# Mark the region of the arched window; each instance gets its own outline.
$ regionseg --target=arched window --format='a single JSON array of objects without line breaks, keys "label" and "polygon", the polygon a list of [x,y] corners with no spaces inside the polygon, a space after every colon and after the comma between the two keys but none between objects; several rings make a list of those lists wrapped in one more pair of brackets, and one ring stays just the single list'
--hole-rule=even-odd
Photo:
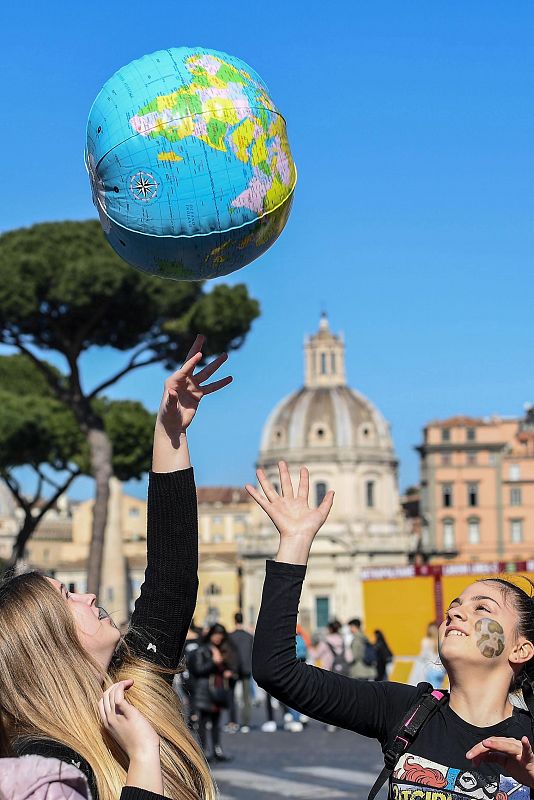
[{"label": "arched window", "polygon": [[375,505],[375,480],[366,480],[366,506],[369,508],[373,508]]},{"label": "arched window", "polygon": [[325,352],[321,353],[321,374],[326,376],[327,372],[327,356]]},{"label": "arched window", "polygon": [[444,550],[449,551],[455,550],[455,534],[454,519],[443,519],[443,546]]},{"label": "arched window", "polygon": [[470,544],[478,544],[480,541],[480,521],[478,517],[473,517],[468,520],[468,540]]},{"label": "arched window", "polygon": [[316,506],[319,506],[322,501],[326,495],[327,491],[327,484],[324,482],[317,482],[315,485],[315,498]]}]

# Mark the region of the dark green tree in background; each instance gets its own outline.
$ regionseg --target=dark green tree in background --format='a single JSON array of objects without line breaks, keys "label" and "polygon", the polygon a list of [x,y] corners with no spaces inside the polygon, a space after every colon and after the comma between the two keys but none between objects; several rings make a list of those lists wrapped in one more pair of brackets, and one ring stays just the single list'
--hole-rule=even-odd
[{"label": "dark green tree in background", "polygon": [[[0,476],[6,483],[23,514],[22,523],[17,535],[7,569],[12,568],[23,557],[25,546],[44,516],[79,475],[90,475],[90,461],[87,441],[80,429],[72,410],[56,399],[43,375],[33,362],[23,355],[0,357]],[[138,402],[99,398],[94,401],[97,413],[103,418],[105,431],[111,440],[113,452],[113,474],[122,481],[138,478],[150,468],[154,416]],[[29,468],[35,479],[31,496],[23,491],[17,473],[20,467]],[[61,373],[49,364],[43,361],[60,382],[65,380]]]},{"label": "dark green tree in background", "polygon": [[[177,368],[198,331],[208,336],[205,357],[239,348],[259,312],[258,302],[250,298],[244,285],[218,285],[207,293],[202,283],[164,281],[138,272],[120,259],[108,245],[97,221],[40,224],[0,235],[0,341],[15,348],[30,359],[45,379],[55,398],[71,410],[88,446],[90,470],[96,484],[92,537],[88,567],[88,591],[98,595],[110,483],[113,467],[112,441],[105,427],[103,415],[94,401],[103,391],[129,373],[151,364],[160,363],[170,370]],[[97,386],[86,389],[81,372],[80,357],[92,347],[112,347],[126,353],[124,366],[112,375],[104,376]],[[61,378],[42,357],[47,352],[59,353],[65,359],[65,375]]]}]

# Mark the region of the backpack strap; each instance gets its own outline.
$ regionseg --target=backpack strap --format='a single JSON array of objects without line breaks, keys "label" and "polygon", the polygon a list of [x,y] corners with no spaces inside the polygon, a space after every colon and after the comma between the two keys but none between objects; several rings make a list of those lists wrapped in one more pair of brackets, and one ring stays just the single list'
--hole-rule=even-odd
[{"label": "backpack strap", "polygon": [[342,655],[344,656],[345,651],[344,644],[342,648],[339,652],[338,652],[331,643],[326,640],[325,639],[325,644],[327,645],[331,652],[334,657],[338,657]]},{"label": "backpack strap", "polygon": [[406,716],[397,730],[393,739],[384,754],[385,765],[370,791],[367,800],[373,800],[376,796],[386,781],[390,778],[401,755],[406,752],[415,739],[421,729],[440,707],[448,701],[448,693],[437,690],[425,694],[411,707]]}]

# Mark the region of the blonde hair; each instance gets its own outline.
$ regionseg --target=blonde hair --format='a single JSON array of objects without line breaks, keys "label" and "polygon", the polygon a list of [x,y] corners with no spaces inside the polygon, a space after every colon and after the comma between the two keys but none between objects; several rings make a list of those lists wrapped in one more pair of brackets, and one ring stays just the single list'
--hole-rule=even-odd
[{"label": "blonde hair", "polygon": [[116,800],[125,784],[128,762],[127,757],[103,728],[97,706],[103,689],[120,680],[133,677],[134,685],[127,691],[127,698],[151,724],[161,738],[161,762],[166,796],[178,800],[215,800],[218,793],[202,752],[185,723],[179,698],[153,665],[131,654],[123,643],[124,653],[118,666],[111,665],[104,676],[100,667],[83,648],[78,638],[73,618],[65,601],[44,576],[33,572],[13,578],[0,587],[0,709],[12,743],[16,739],[52,739],[72,749],[85,759],[94,772],[100,800]]}]

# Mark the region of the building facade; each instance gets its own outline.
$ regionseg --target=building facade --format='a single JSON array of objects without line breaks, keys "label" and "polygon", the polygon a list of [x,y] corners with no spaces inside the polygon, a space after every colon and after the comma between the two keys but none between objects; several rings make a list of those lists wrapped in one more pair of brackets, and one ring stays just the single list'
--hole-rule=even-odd
[{"label": "building facade", "polygon": [[456,417],[430,423],[424,428],[424,442],[417,448],[420,455],[421,495],[422,549],[430,556],[467,561],[494,559],[501,560],[524,560],[534,557],[534,407],[528,407],[523,418],[480,418]]},{"label": "building facade", "polygon": [[[279,483],[278,461],[285,460],[296,486],[301,465],[308,466],[310,473],[310,502],[317,506],[330,488],[335,490],[335,502],[329,518],[314,541],[300,608],[300,620],[307,629],[323,628],[334,615],[344,620],[363,613],[360,569],[370,564],[406,563],[409,543],[403,528],[397,484],[397,461],[388,425],[376,407],[364,396],[348,386],[345,371],[345,351],[343,339],[331,332],[327,318],[323,315],[317,332],[305,340],[304,348],[304,385],[279,403],[265,424],[261,441],[258,464],[277,488]],[[278,538],[273,526],[261,509],[254,509],[253,522],[242,555],[246,621],[252,624],[258,612],[264,575],[265,559],[275,556]]]},{"label": "building facade", "polygon": [[[244,489],[239,487],[203,487],[198,489],[199,517],[199,587],[195,622],[201,625],[220,622],[232,629],[234,615],[242,606],[242,583],[239,551],[251,525],[252,502]],[[110,487],[110,497],[99,602],[109,610],[118,624],[125,623],[140,592],[146,566],[147,501],[124,494],[121,482],[113,478]],[[56,507],[47,512],[27,545],[25,557],[28,564],[51,573],[73,591],[86,592],[86,567],[91,537],[93,501],[71,502],[63,496]],[[20,523],[15,506],[6,488],[0,515],[0,541],[6,560],[10,555],[14,539]]]},{"label": "building facade", "polygon": [[[347,618],[363,614],[362,569],[371,566],[407,564],[413,536],[402,515],[397,484],[397,461],[389,426],[374,404],[347,384],[343,338],[332,333],[324,315],[316,333],[306,339],[304,346],[304,384],[279,403],[265,422],[257,461],[274,484],[278,484],[278,461],[285,460],[296,483],[301,464],[310,468],[310,503],[318,505],[330,489],[335,489],[335,503],[328,520],[314,542],[300,610],[302,624],[310,630],[324,628],[331,617]],[[241,487],[202,487],[198,489],[199,513],[199,590],[194,622],[202,625],[218,621],[232,628],[234,612],[242,609],[247,624],[254,625],[259,608],[266,560],[276,554],[278,536],[268,518]],[[120,482],[112,480],[100,600],[120,623],[126,620],[140,589],[146,564],[146,501],[124,495]],[[27,547],[27,561],[33,565],[55,573],[56,577],[76,591],[85,591],[93,502],[63,503],[47,514]]]}]

